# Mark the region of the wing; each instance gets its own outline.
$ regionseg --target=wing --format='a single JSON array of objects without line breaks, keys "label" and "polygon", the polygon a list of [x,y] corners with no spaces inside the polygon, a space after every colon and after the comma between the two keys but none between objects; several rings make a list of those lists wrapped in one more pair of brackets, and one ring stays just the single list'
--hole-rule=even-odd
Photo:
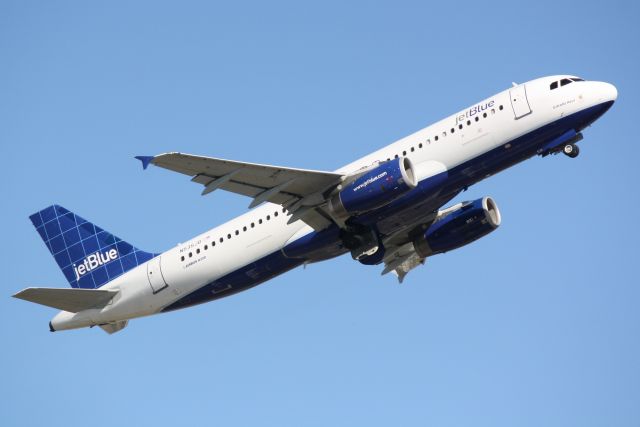
[{"label": "wing", "polygon": [[145,169],[150,164],[184,174],[192,177],[191,181],[204,185],[202,196],[219,189],[224,190],[254,198],[249,207],[252,208],[264,202],[276,203],[299,213],[290,219],[301,219],[316,229],[322,229],[332,223],[329,217],[318,206],[326,202],[324,194],[342,181],[342,175],[336,173],[283,167],[241,162],[174,152],[151,156],[137,156]]}]

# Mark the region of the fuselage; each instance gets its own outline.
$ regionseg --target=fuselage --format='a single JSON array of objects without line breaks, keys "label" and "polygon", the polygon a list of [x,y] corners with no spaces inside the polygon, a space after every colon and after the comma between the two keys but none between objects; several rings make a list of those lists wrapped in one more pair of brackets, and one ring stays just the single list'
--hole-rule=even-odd
[{"label": "fuselage", "polygon": [[[502,170],[547,150],[550,143],[568,132],[580,132],[608,110],[618,96],[614,85],[602,82],[584,81],[571,76],[561,75],[542,78],[512,87],[462,110],[343,167],[335,172],[350,174],[376,163],[407,156],[414,164],[429,168],[442,168],[447,171],[446,184],[437,195],[429,194],[420,185],[388,205],[358,216],[358,223],[374,226],[381,236],[388,236],[421,223],[464,189]],[[288,224],[289,213],[279,205],[267,203],[176,246],[109,282],[102,288],[120,291],[105,308],[87,310],[77,313],[61,312],[51,322],[52,328],[58,330],[103,324],[177,309],[217,299],[245,290],[307,262],[315,262],[336,257],[347,252],[335,227],[317,232],[300,220]],[[301,258],[289,248],[305,246],[307,242],[314,247]]]}]

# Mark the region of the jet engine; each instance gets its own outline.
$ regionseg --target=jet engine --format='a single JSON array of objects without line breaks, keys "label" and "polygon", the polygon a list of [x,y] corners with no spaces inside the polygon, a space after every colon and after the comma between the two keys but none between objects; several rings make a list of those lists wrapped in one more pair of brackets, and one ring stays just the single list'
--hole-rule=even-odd
[{"label": "jet engine", "polygon": [[357,177],[342,187],[329,201],[329,210],[339,218],[346,218],[350,216],[369,211],[386,205],[416,187],[418,182],[411,161],[405,157],[401,157],[380,164]]},{"label": "jet engine", "polygon": [[469,202],[463,202],[459,208],[455,209],[439,218],[421,235],[413,243],[416,253],[423,258],[432,255],[447,252],[464,246],[482,237],[495,230],[501,224],[501,216],[497,205],[493,199],[488,197]]}]

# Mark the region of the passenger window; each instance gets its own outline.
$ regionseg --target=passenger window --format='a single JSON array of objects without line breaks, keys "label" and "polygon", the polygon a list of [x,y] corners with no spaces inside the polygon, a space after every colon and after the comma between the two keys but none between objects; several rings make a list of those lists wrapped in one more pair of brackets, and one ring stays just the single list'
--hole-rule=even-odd
[{"label": "passenger window", "polygon": [[471,121],[469,120],[467,120],[467,126],[470,126],[471,125]]},{"label": "passenger window", "polygon": [[402,152],[403,156],[406,156],[406,151],[404,151]]},{"label": "passenger window", "polygon": [[181,261],[184,261],[185,259],[185,257],[183,256],[181,256]]},{"label": "passenger window", "polygon": [[476,123],[477,122],[479,121],[479,117],[477,115],[475,118]]},{"label": "passenger window", "polygon": [[239,235],[239,230],[235,230],[235,235]]},{"label": "passenger window", "polygon": [[555,81],[550,84],[550,90],[553,90],[557,88],[558,87],[558,83],[559,82]]},{"label": "passenger window", "polygon": [[438,137],[439,138],[437,135],[434,137],[435,141],[438,141]]},{"label": "passenger window", "polygon": [[455,128],[451,128],[450,133],[454,134],[453,133],[455,132]]},{"label": "passenger window", "polygon": [[486,118],[487,117],[487,113],[485,113],[487,112],[483,113],[483,118]]},{"label": "passenger window", "polygon": [[188,256],[191,257],[192,257],[192,252],[189,252]]},{"label": "passenger window", "polygon": [[410,151],[413,152],[415,151],[414,147],[411,147]]},{"label": "passenger window", "polygon": [[461,125],[460,123],[458,126],[459,129],[462,129],[463,127],[462,123]]},{"label": "passenger window", "polygon": [[253,221],[251,224],[251,228],[254,228],[255,224]]},{"label": "passenger window", "polygon": [[200,249],[198,248],[197,247],[196,254],[199,254],[200,253]]},{"label": "passenger window", "polygon": [[222,236],[219,240],[220,244],[221,243],[223,242],[223,238]]},{"label": "passenger window", "polygon": [[500,111],[504,110],[503,109],[503,105],[500,105],[499,108]]},{"label": "passenger window", "polygon": [[208,250],[208,245],[205,245],[204,248],[204,250]]},{"label": "passenger window", "polygon": [[270,220],[270,215],[267,215],[266,219],[269,220]]},{"label": "passenger window", "polygon": [[279,216],[278,215],[278,211],[275,211],[274,214],[275,217]]},{"label": "passenger window", "polygon": [[231,239],[231,234],[228,234],[227,237],[229,239]]},{"label": "passenger window", "polygon": [[420,142],[418,147],[421,149],[423,146],[422,142],[421,144]]},{"label": "passenger window", "polygon": [[247,231],[247,227],[245,226],[243,226],[243,232],[246,232]]},{"label": "passenger window", "polygon": [[259,219],[258,223],[261,224],[262,224],[263,220],[261,219]]}]

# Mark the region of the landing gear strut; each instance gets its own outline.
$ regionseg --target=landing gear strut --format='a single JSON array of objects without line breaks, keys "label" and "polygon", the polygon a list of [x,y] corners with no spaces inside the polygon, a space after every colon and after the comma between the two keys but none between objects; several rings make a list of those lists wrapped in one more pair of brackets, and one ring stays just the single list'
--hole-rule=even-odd
[{"label": "landing gear strut", "polygon": [[576,158],[579,154],[579,149],[577,145],[572,143],[573,144],[568,144],[564,146],[562,150],[564,154],[571,158]]}]

